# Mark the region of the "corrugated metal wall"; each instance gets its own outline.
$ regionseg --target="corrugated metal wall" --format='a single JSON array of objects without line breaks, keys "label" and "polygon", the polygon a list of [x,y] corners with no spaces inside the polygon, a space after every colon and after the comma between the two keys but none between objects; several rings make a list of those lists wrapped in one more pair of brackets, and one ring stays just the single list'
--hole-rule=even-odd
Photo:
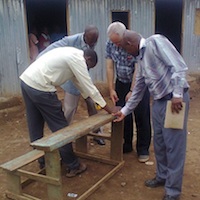
[{"label": "corrugated metal wall", "polygon": [[106,81],[105,55],[105,44],[107,40],[107,35],[106,33],[108,25],[111,23],[111,11],[130,11],[130,29],[133,29],[141,33],[144,37],[148,37],[154,33],[154,17],[155,13],[154,8],[154,1],[152,0],[91,0],[68,0],[68,12],[69,20],[68,18],[69,23],[68,30],[69,34],[73,34],[84,31],[85,26],[89,24],[93,24],[97,26],[100,32],[100,37],[97,45],[95,49],[97,51],[99,59],[98,65],[93,69],[91,71],[91,75],[94,81]]},{"label": "corrugated metal wall", "polygon": [[24,70],[27,66],[29,61],[28,60],[27,40],[26,37],[26,25],[24,15],[24,7],[23,0],[1,0],[0,3],[0,96],[7,96],[18,95],[20,92],[19,80],[19,76]]},{"label": "corrugated metal wall", "polygon": [[[71,35],[83,31],[86,25],[90,24],[94,24],[99,28],[100,36],[96,49],[99,57],[98,66],[91,70],[91,74],[94,81],[106,81],[105,56],[105,45],[107,38],[106,30],[111,21],[111,11],[129,11],[130,28],[139,32],[145,37],[147,37],[154,33],[155,21],[155,9],[154,0],[74,0],[68,0],[68,30]],[[1,60],[0,69],[0,96],[6,96],[15,95],[20,93],[19,76],[28,65],[29,61],[28,54],[28,44],[27,37],[26,18],[23,0],[0,0],[0,62]],[[195,16],[195,12],[196,8],[200,8],[200,0],[195,0],[191,1],[183,0],[184,4],[183,11],[183,27],[182,50],[182,54],[189,68],[189,72],[193,72],[195,73],[200,71],[200,36],[194,34]]]},{"label": "corrugated metal wall", "polygon": [[195,0],[191,1],[185,0],[184,2],[184,6],[183,17],[184,15],[183,22],[183,38],[182,42],[183,46],[182,51],[183,56],[189,68],[189,72],[192,73],[199,73],[200,71],[200,36],[194,34],[195,20],[195,12],[196,8],[200,8],[200,0]]}]

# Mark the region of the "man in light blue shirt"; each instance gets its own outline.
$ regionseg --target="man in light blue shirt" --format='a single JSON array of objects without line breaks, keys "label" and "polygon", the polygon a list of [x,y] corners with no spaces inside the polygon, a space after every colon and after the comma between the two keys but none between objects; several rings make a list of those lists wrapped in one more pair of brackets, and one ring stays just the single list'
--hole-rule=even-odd
[{"label": "man in light blue shirt", "polygon": [[[97,27],[92,25],[88,25],[83,33],[73,34],[75,35],[66,36],[59,40],[53,43],[40,53],[38,57],[53,49],[60,47],[64,47],[69,46],[74,47],[78,49],[84,50],[90,48],[94,50],[94,48],[97,42],[99,34],[98,28]],[[65,91],[64,101],[63,103],[64,111],[64,115],[68,122],[69,125],[73,119],[74,116],[78,106],[78,104],[80,97],[80,92],[75,86],[72,81],[69,80],[60,87]],[[98,113],[97,112],[94,103],[90,97],[89,97],[85,100],[87,107],[89,116],[91,116]],[[105,141],[104,140],[100,138],[94,137],[94,139],[97,143],[101,145],[105,145]],[[101,129],[98,129],[94,132],[98,133],[101,133]]]},{"label": "man in light blue shirt", "polygon": [[[134,110],[143,97],[146,88],[147,86],[153,98],[152,117],[154,133],[154,148],[157,166],[156,167],[156,177],[145,182],[145,186],[153,188],[160,186],[165,186],[165,194],[162,200],[178,200],[180,196],[181,192],[186,150],[187,124],[189,105],[189,97],[188,90],[189,86],[186,80],[185,76],[188,69],[182,57],[166,37],[159,35],[154,35],[146,39],[142,38],[142,36],[136,32],[127,30],[124,35],[121,46],[129,53],[137,58],[138,64],[138,72],[136,76],[136,82],[131,96],[125,106],[119,112],[115,114],[118,118],[114,121],[121,121],[127,115]],[[183,129],[164,128],[164,124],[166,111],[167,100],[171,100],[172,104],[171,109],[173,113],[178,113],[182,108],[182,103],[185,102],[185,112]]]}]

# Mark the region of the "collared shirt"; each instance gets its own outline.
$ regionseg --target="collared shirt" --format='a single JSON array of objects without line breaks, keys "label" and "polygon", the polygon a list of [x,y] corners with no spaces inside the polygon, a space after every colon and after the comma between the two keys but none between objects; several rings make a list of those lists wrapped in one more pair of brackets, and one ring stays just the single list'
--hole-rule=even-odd
[{"label": "collared shirt", "polygon": [[63,37],[63,38],[53,43],[49,46],[43,51],[40,53],[38,57],[39,57],[45,53],[53,49],[60,47],[64,47],[69,46],[84,50],[85,49],[90,47],[84,42],[83,37],[84,33],[79,33],[72,35]]},{"label": "collared shirt", "polygon": [[117,79],[124,83],[128,83],[132,82],[133,75],[134,71],[134,67],[135,59],[132,55],[129,54],[120,47],[116,46],[115,44],[110,41],[107,41],[106,48],[106,58],[108,58],[113,60],[115,66]]},{"label": "collared shirt", "polygon": [[91,97],[91,99],[102,107],[105,107],[106,103],[98,90],[91,80],[83,54],[83,51],[72,47],[60,47],[62,48],[57,48],[50,51],[46,53],[40,57],[25,70],[20,77],[26,84],[35,89],[46,92],[56,92],[56,86],[60,86],[68,80],[72,80],[73,82],[80,91],[83,97],[84,98]]},{"label": "collared shirt", "polygon": [[185,76],[188,69],[182,57],[175,48],[169,41],[167,38],[161,35],[153,35],[145,40],[142,38],[143,43],[140,47],[140,50],[138,58],[138,72],[136,76],[136,81],[132,95],[126,104],[122,109],[122,113],[126,115],[133,111],[141,100],[145,91],[146,87],[147,86],[155,101],[156,100],[160,99],[170,93],[173,93],[173,97],[183,96],[183,89],[189,87]]},{"label": "collared shirt", "polygon": [[[53,43],[49,46],[43,51],[39,54],[37,58],[51,50],[52,50],[59,47],[65,47],[69,46],[74,47],[78,49],[84,50],[88,48],[90,48],[88,44],[86,44],[83,37],[84,35],[84,33],[78,33],[70,36],[66,36],[59,40]],[[75,86],[71,80],[70,80],[66,82],[60,87],[62,88],[67,92],[73,95],[80,95],[80,92]],[[94,45],[92,49],[94,49],[95,45]]]}]

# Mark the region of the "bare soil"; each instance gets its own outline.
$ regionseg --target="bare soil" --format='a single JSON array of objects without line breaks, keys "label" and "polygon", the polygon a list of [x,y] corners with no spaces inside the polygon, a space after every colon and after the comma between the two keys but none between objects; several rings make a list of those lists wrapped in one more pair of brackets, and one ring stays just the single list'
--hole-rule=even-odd
[{"label": "bare soil", "polygon": [[[161,200],[164,193],[164,188],[149,189],[144,186],[144,180],[155,177],[155,162],[153,146],[151,143],[150,152],[150,161],[152,161],[154,165],[148,165],[137,162],[136,151],[124,155],[125,165],[121,170],[105,183],[88,198],[88,200],[99,200],[103,199],[108,200]],[[26,153],[32,149],[29,144],[28,129],[27,130],[25,108],[21,97],[14,97],[8,101],[0,103],[0,164],[1,164]],[[195,80],[190,81],[191,88],[190,93],[191,98],[190,109],[188,124],[188,133],[187,154],[184,175],[183,188],[181,200],[200,200],[200,143],[199,145],[200,137],[200,84],[199,77]],[[64,199],[77,199],[67,196],[68,193],[74,193],[80,195],[86,190],[93,185],[112,168],[108,165],[87,160],[81,160],[88,165],[87,171],[81,175],[70,179],[65,177],[65,170],[62,169],[63,180],[64,186],[63,191]],[[33,183],[24,189],[26,193],[31,194],[43,200],[47,200],[46,193],[46,188],[44,184],[40,183]],[[93,142],[92,138],[88,138],[88,144],[90,151],[101,154],[106,155],[109,149],[109,141],[106,141],[106,146],[100,146]],[[4,172],[0,171],[0,200],[6,200],[5,194],[6,186],[6,176]],[[86,107],[84,101],[81,99],[74,121],[87,117]],[[109,101],[107,88],[105,84],[99,83],[97,86],[107,101]],[[30,170],[38,170],[37,161],[29,165]],[[103,129],[105,133],[110,133],[110,126],[106,125]],[[58,90],[59,99],[63,100],[63,92]],[[46,126],[45,130],[45,134],[50,134],[50,132]],[[134,148],[136,138],[134,135]]]}]

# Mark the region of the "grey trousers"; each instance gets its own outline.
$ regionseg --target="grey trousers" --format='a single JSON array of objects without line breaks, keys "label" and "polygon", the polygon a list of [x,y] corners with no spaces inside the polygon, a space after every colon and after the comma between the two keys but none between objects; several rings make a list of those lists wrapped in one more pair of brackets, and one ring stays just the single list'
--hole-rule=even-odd
[{"label": "grey trousers", "polygon": [[156,176],[157,180],[162,180],[166,181],[165,184],[165,194],[173,196],[179,196],[181,192],[184,167],[186,152],[187,125],[189,106],[189,95],[187,91],[184,94],[183,100],[186,104],[186,109],[185,113],[184,126],[183,130],[177,129],[164,128],[164,123],[166,110],[166,106],[168,98],[164,98],[160,100],[153,101],[152,117],[154,133],[154,148],[157,166],[156,172]]},{"label": "grey trousers", "polygon": [[[22,81],[21,82],[21,88],[24,100],[26,107],[26,111],[29,133],[31,143],[32,142],[43,137],[44,125],[45,121],[52,132],[54,132],[67,126],[69,124],[68,123],[65,118],[62,109],[62,105],[55,92],[47,92],[39,91],[30,87]],[[79,161],[73,151],[72,143],[65,145],[58,150],[60,150],[61,158],[63,163],[67,164],[68,167],[72,169],[78,167],[79,165]],[[39,162],[43,162],[42,158]]]}]

